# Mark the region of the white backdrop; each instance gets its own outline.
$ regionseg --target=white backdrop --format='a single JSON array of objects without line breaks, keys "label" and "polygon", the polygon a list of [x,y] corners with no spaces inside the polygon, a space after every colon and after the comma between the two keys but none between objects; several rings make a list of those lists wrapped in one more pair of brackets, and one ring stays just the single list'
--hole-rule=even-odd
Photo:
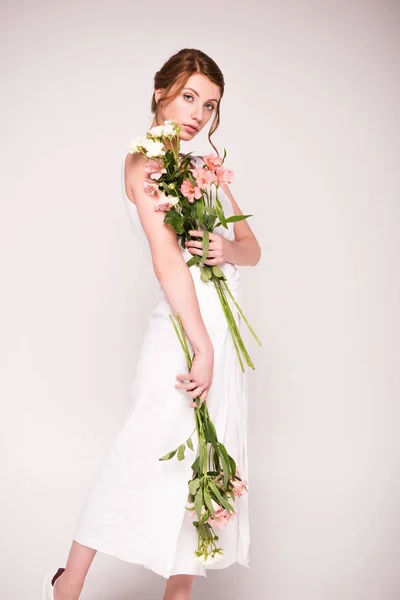
[{"label": "white backdrop", "polygon": [[[193,599],[241,600],[396,600],[400,595],[399,358],[400,249],[399,154],[399,3],[387,1],[271,2],[132,3],[125,0],[66,2],[1,2],[1,308],[0,360],[1,434],[1,597],[19,600],[38,598],[43,571],[65,565],[75,523],[89,487],[127,413],[136,358],[157,285],[154,274],[145,269],[120,196],[120,168],[130,138],[142,134],[151,122],[150,104],[154,74],[170,55],[184,47],[200,48],[214,59],[225,74],[226,88],[221,107],[222,123],[214,139],[219,149],[228,149],[227,165],[237,173],[232,191],[262,245],[263,255],[257,268],[240,268],[245,288],[243,307],[264,344],[262,348],[248,340],[257,369],[249,375],[250,391],[251,569],[237,565],[195,581]],[[83,600],[161,599],[165,581],[147,569],[98,553],[89,574]],[[199,153],[211,151],[204,132],[184,148]]]}]

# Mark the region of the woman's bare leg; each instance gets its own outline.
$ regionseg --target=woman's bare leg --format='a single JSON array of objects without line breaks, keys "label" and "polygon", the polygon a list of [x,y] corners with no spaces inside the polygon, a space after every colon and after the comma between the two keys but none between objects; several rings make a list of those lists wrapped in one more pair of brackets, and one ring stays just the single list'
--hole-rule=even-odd
[{"label": "woman's bare leg", "polygon": [[54,600],[78,600],[89,568],[93,560],[97,550],[84,546],[73,540],[64,573],[55,581],[53,590]]},{"label": "woman's bare leg", "polygon": [[194,579],[194,575],[179,574],[177,575],[170,576],[167,582],[164,595],[163,600],[189,600]]}]

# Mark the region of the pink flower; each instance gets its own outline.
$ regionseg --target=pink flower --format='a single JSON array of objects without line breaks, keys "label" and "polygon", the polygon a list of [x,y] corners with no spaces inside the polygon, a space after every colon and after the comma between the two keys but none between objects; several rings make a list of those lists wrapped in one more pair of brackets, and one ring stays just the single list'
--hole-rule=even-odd
[{"label": "pink flower", "polygon": [[238,497],[239,497],[243,495],[248,492],[247,491],[246,486],[248,485],[247,481],[243,480],[240,479],[240,475],[239,470],[240,469],[236,468],[236,475],[239,479],[239,480],[231,478],[231,480],[233,487],[234,495]]},{"label": "pink flower", "polygon": [[158,184],[147,179],[143,182],[143,188],[146,194],[151,195],[157,195],[159,189]]},{"label": "pink flower", "polygon": [[150,175],[150,179],[154,180],[158,180],[161,176],[162,174],[167,172],[165,168],[158,162],[154,160],[150,160],[146,163],[145,167],[145,171],[149,173]]},{"label": "pink flower", "polygon": [[184,180],[180,188],[179,188],[183,195],[187,198],[188,198],[189,202],[193,203],[194,199],[199,199],[202,195],[201,191],[199,187],[193,185],[190,180],[186,179],[187,180]]},{"label": "pink flower", "polygon": [[233,182],[233,178],[234,174],[232,170],[226,169],[222,168],[224,167],[220,167],[216,169],[217,183],[219,185],[227,184]]},{"label": "pink flower", "polygon": [[222,158],[214,154],[209,154],[211,155],[206,155],[202,157],[204,162],[210,171],[215,171],[216,167],[221,167],[222,163]]},{"label": "pink flower", "polygon": [[160,193],[157,203],[154,208],[155,212],[156,211],[160,210],[165,212],[167,211],[173,206],[178,203],[179,199],[177,197],[171,196],[167,196],[162,193]]},{"label": "pink flower", "polygon": [[212,184],[216,182],[216,177],[215,173],[207,169],[201,168],[197,168],[192,170],[193,175],[196,180],[196,183],[199,188],[205,189],[210,189]]},{"label": "pink flower", "polygon": [[246,485],[247,487],[247,481],[241,480],[232,480],[234,495],[238,497],[242,496],[243,495],[247,492]]},{"label": "pink flower", "polygon": [[215,520],[211,515],[208,519],[207,522],[209,523],[211,527],[219,529],[222,529],[228,525],[230,520],[233,518],[236,513],[233,513],[227,510],[228,509],[223,509],[223,511],[217,515],[217,512]]},{"label": "pink flower", "polygon": [[214,509],[215,515],[215,519],[210,515],[207,521],[213,528],[222,529],[226,526],[236,513],[232,513],[232,512],[222,507],[218,504],[212,499],[211,501]]}]

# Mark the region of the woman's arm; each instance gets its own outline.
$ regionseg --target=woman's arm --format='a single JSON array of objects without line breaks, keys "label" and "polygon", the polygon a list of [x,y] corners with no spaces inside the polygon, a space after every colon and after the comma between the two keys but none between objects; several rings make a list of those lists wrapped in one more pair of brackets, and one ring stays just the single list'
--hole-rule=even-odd
[{"label": "woman's arm", "polygon": [[[226,263],[227,262],[241,266],[254,266],[259,262],[261,255],[261,248],[257,240],[246,219],[234,223],[235,241],[226,240],[227,243],[224,251]],[[233,208],[233,215],[242,215],[242,212],[229,189],[227,183],[221,186],[229,198]]]},{"label": "woman's arm", "polygon": [[261,250],[256,238],[248,238],[244,237],[239,241],[234,241],[226,240],[225,257],[226,262],[241,266],[254,266],[259,262],[261,255]]},{"label": "woman's arm", "polygon": [[[256,238],[246,220],[242,220],[234,223],[235,242],[230,240],[219,234],[213,233],[209,233],[209,250],[207,258],[203,263],[210,266],[222,264],[226,262],[242,266],[254,266],[259,262],[261,255],[261,248]],[[194,240],[187,240],[186,245],[187,249],[194,255],[202,255],[203,251],[203,230],[193,230],[188,233],[193,237],[200,237],[202,241]],[[221,186],[230,199],[233,207],[234,215],[239,215],[243,214],[226,184]]]},{"label": "woman's arm", "polygon": [[150,247],[154,272],[162,287],[169,303],[174,313],[180,316],[183,327],[195,353],[206,352],[211,352],[213,348],[211,340],[202,318],[199,304],[193,280],[186,262],[178,245],[178,238],[172,226],[164,223],[165,212],[153,210],[156,203],[155,197],[146,194],[143,189],[143,182],[147,177],[144,167],[148,159],[144,156],[139,154],[132,154],[127,158],[126,167],[126,186],[129,197],[133,196],[143,228],[147,236]]}]

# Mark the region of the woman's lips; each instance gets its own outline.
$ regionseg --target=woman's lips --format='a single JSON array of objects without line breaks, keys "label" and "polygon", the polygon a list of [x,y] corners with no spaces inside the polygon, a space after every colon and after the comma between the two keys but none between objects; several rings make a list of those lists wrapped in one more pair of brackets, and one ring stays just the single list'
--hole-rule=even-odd
[{"label": "woman's lips", "polygon": [[187,130],[189,133],[193,133],[197,132],[197,129],[193,127],[192,127],[189,125],[184,125],[184,126]]}]

